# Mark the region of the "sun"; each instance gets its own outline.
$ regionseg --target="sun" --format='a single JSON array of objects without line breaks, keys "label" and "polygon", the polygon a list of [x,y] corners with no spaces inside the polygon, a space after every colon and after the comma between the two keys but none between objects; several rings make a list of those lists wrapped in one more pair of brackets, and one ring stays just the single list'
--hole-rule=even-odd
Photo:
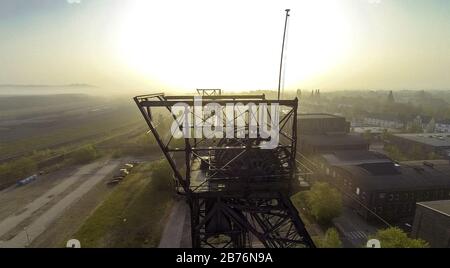
[{"label": "sun", "polygon": [[276,89],[281,47],[281,39],[284,20],[284,10],[287,6],[292,8],[287,38],[285,87],[298,87],[304,81],[309,80],[331,69],[344,59],[351,47],[351,27],[343,7],[339,1],[316,0],[312,1],[284,1],[262,4],[258,1],[230,1],[219,4],[208,1],[134,1],[125,9],[117,35],[118,53],[126,66],[149,81],[158,81],[172,88],[191,90],[195,88],[221,88],[233,90],[264,89]]}]

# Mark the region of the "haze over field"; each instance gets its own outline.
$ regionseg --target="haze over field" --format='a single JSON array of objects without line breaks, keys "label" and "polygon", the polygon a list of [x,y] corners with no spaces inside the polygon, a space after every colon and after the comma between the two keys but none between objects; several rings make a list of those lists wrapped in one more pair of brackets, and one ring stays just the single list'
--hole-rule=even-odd
[{"label": "haze over field", "polygon": [[3,95],[7,96],[12,95],[37,95],[60,94],[70,94],[79,93],[96,95],[100,94],[105,93],[104,90],[99,89],[98,87],[86,84],[57,85],[41,85],[37,84],[33,85],[21,85],[18,84],[14,85],[0,85],[0,97]]},{"label": "haze over field", "polygon": [[[357,89],[450,89],[450,34],[450,2],[446,0],[352,0],[330,1],[325,0],[243,1],[214,1],[80,0],[2,0],[0,4],[0,60],[1,64],[0,83],[15,87],[0,87],[0,94],[9,94],[25,89],[16,85],[61,85],[82,84],[97,85],[82,93],[127,93],[131,90],[190,90],[197,88],[221,88],[233,90],[275,89],[276,85],[285,8],[292,8],[287,41],[285,83],[286,89],[309,88],[320,88],[324,90]],[[73,93],[74,86],[58,90]]]}]

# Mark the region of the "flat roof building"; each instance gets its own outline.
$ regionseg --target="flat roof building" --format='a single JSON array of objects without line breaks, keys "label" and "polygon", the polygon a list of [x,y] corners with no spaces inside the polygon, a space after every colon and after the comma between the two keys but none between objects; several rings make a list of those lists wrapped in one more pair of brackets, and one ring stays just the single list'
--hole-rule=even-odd
[{"label": "flat roof building", "polygon": [[358,135],[353,135],[349,134],[350,130],[350,124],[344,117],[328,114],[298,114],[297,120],[298,142],[300,151],[304,154],[309,155],[340,150],[368,150],[369,146],[368,142],[363,138]]},{"label": "flat roof building", "polygon": [[394,134],[394,136],[414,142],[424,144],[431,146],[436,147],[450,148],[450,133],[423,133],[421,134]]},{"label": "flat roof building", "polygon": [[450,164],[446,161],[408,162],[396,163],[382,154],[370,151],[339,151],[325,154],[315,157],[314,161],[317,165],[317,173],[321,174],[324,180],[352,196],[348,201],[362,217],[369,221],[377,218],[366,209],[368,208],[383,218],[392,222],[411,221],[414,214],[416,202],[446,199],[450,199]]},{"label": "flat roof building", "polygon": [[418,134],[414,133],[415,134],[394,134],[389,138],[389,142],[397,146],[403,151],[407,152],[413,150],[422,150],[424,154],[434,153],[443,157],[450,157],[450,133],[422,133]]},{"label": "flat roof building", "polygon": [[369,143],[365,139],[358,135],[346,134],[330,134],[328,135],[299,135],[298,141],[301,151],[306,154],[315,154],[320,153],[331,152],[341,150],[369,150]]},{"label": "flat roof building", "polygon": [[450,248],[450,200],[442,200],[440,201],[422,202],[417,204],[413,227],[411,234],[412,237],[422,239],[426,241],[434,248]]},{"label": "flat roof building", "polygon": [[318,135],[316,134],[324,135],[332,133],[339,133],[344,134],[349,133],[350,129],[350,122],[347,122],[345,118],[343,117],[330,114],[301,114],[301,113],[297,115],[297,121],[298,133],[301,135]]}]

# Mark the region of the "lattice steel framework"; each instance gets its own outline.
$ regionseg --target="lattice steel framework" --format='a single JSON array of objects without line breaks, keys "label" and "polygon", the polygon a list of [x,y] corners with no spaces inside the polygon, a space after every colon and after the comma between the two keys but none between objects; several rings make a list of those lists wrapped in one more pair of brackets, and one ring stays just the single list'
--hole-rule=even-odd
[{"label": "lattice steel framework", "polygon": [[[233,133],[244,131],[246,137],[234,138],[226,138],[226,134],[219,138],[211,137],[185,137],[182,145],[176,142],[167,130],[157,129],[154,113],[157,108],[170,113],[174,121],[178,123],[176,127],[183,131],[183,123],[172,112],[175,106],[181,103],[189,107],[189,119],[200,118],[201,122],[207,122],[214,114],[203,111],[199,115],[194,96],[166,96],[162,93],[134,97],[137,105],[174,173],[177,192],[185,195],[190,206],[191,218],[192,246],[196,247],[315,247],[289,197],[294,192],[298,181],[299,172],[296,162],[297,130],[297,112],[298,100],[267,100],[264,95],[202,95],[202,108],[209,104],[219,104],[222,109],[224,122],[236,121],[238,117],[245,118],[245,125],[243,129],[233,125]],[[267,115],[275,117],[265,105],[279,105],[279,142],[274,149],[262,149],[261,144],[268,139],[262,138],[259,132],[255,137],[250,137],[250,120],[257,120],[258,126],[265,123],[254,117],[245,109],[234,109],[232,114],[227,113],[225,106],[230,104],[240,107],[247,105],[256,105],[258,109],[267,109]],[[189,131],[194,131],[194,124],[188,124]]]},{"label": "lattice steel framework", "polygon": [[222,95],[222,89],[197,89],[197,93],[202,96],[217,96]]}]

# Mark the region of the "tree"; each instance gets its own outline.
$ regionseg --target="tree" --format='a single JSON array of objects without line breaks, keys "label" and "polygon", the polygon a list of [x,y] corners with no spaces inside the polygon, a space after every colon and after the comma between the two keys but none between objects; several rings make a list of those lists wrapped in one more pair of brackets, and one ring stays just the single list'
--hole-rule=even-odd
[{"label": "tree", "polygon": [[389,139],[390,135],[390,132],[389,134],[388,129],[383,129],[383,131],[381,135],[382,140],[385,141]]},{"label": "tree", "polygon": [[420,116],[418,116],[413,120],[412,121],[407,128],[407,131],[411,133],[423,133],[422,120]]},{"label": "tree", "polygon": [[397,227],[393,227],[382,230],[379,230],[374,237],[370,238],[370,239],[374,238],[379,240],[382,248],[428,248],[429,244],[425,241],[420,239],[413,239],[408,237],[404,231]]},{"label": "tree", "polygon": [[372,133],[370,129],[366,130],[363,134],[363,138],[368,141],[370,142],[372,139]]},{"label": "tree", "polygon": [[331,228],[326,231],[324,238],[318,241],[318,247],[323,248],[341,248],[342,246],[342,242],[336,229],[335,228]]},{"label": "tree", "polygon": [[428,155],[427,159],[429,160],[433,160],[440,159],[440,157],[437,153],[433,152],[430,152]]},{"label": "tree", "polygon": [[29,157],[25,157],[18,160],[13,161],[2,164],[0,164],[0,189],[9,186],[14,183],[19,179],[23,179],[29,176],[34,174],[37,170],[37,166],[35,162]]},{"label": "tree", "polygon": [[427,125],[425,129],[425,132],[428,133],[433,133],[435,132],[436,124],[436,120],[433,118],[432,118]]},{"label": "tree", "polygon": [[393,145],[386,145],[384,148],[384,150],[390,158],[391,158],[397,161],[404,161],[408,159],[401,151],[397,146]]},{"label": "tree", "polygon": [[422,160],[427,158],[427,155],[420,146],[414,144],[409,153],[411,158],[415,160]]},{"label": "tree", "polygon": [[74,152],[72,156],[73,159],[76,164],[84,164],[88,163],[92,161],[98,157],[97,150],[91,145],[89,145],[84,147]]},{"label": "tree", "polygon": [[0,179],[19,179],[28,176],[32,175],[33,172],[36,172],[37,168],[35,161],[34,161],[28,157],[24,157],[24,158],[0,165]]},{"label": "tree", "polygon": [[318,222],[326,224],[331,222],[332,219],[339,216],[342,210],[342,196],[336,189],[332,188],[329,184],[325,183],[317,183],[312,186],[311,190],[307,192],[306,197],[307,206],[309,209],[310,213]]},{"label": "tree", "polygon": [[391,104],[395,103],[394,94],[393,96],[393,91],[390,91],[388,97],[387,101],[388,101],[389,104]]},{"label": "tree", "polygon": [[164,160],[161,160],[157,162],[156,161],[152,168],[152,184],[155,189],[162,191],[168,191],[172,189],[171,180],[172,182],[172,175],[173,173],[168,163]]}]

